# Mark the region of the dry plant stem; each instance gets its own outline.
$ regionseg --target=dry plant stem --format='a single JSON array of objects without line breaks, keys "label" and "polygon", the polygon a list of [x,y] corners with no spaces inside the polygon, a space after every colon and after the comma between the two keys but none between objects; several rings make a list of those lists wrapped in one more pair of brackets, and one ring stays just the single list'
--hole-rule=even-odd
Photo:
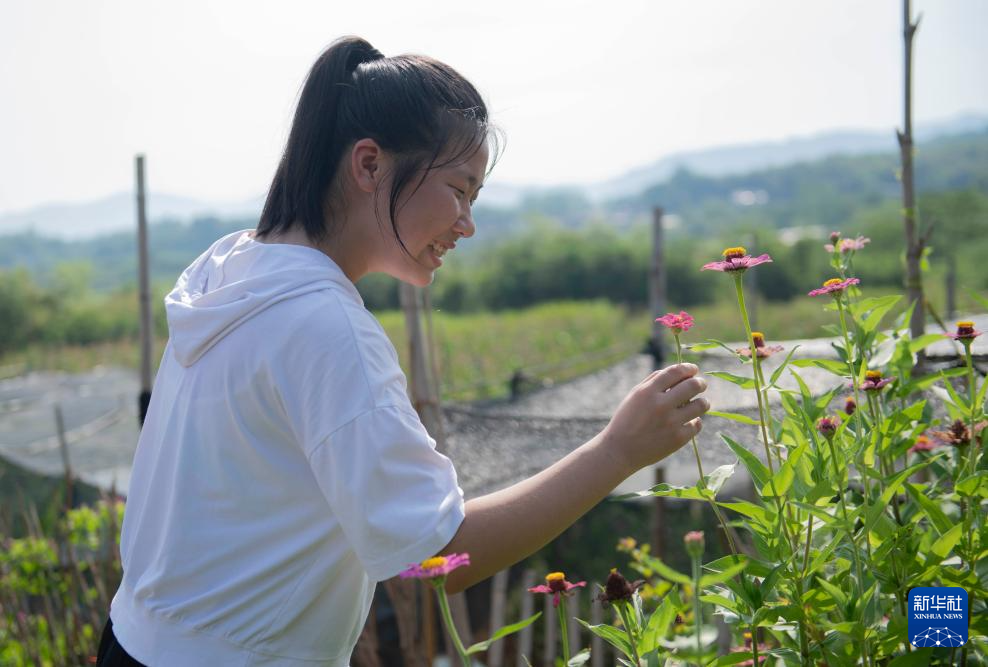
[{"label": "dry plant stem", "polygon": [[[707,499],[724,532],[733,555],[738,557],[738,551],[731,532],[728,527],[725,519],[716,503],[713,499]],[[695,437],[691,437],[691,442],[696,461],[699,477],[699,482],[705,489],[706,486],[704,481],[705,477]],[[677,361],[680,365],[683,363],[682,359],[681,344],[679,336],[674,334],[677,352]]]}]

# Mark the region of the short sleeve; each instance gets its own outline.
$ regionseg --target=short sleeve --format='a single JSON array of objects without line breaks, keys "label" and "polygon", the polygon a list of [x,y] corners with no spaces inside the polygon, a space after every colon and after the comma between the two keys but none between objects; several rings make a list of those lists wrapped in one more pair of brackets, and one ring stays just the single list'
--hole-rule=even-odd
[{"label": "short sleeve", "polygon": [[381,581],[395,576],[408,565],[435,555],[452,539],[464,519],[464,502],[451,461],[435,450],[435,443],[409,404],[371,408],[338,428],[313,450],[308,457],[316,480],[356,554],[373,580]]}]

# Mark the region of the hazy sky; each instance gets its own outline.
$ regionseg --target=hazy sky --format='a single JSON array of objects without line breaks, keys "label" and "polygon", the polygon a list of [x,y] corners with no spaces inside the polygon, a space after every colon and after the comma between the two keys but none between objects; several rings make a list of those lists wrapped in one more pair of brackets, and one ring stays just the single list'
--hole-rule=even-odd
[{"label": "hazy sky", "polygon": [[[484,95],[509,144],[491,182],[546,184],[601,181],[679,150],[808,134],[832,128],[892,129],[901,122],[902,3],[898,0],[598,0],[469,2],[465,1],[317,1],[171,0],[153,3],[140,0],[1,0],[0,19],[0,212],[56,201],[80,201],[132,189],[134,153],[145,152],[152,190],[213,200],[238,200],[264,193],[287,134],[294,103],[308,68],[331,39],[348,32],[364,36],[386,55],[418,51],[444,60],[470,78]],[[912,11],[924,14],[915,45],[915,120],[940,120],[965,111],[987,112],[988,4],[985,0],[916,0]]]}]

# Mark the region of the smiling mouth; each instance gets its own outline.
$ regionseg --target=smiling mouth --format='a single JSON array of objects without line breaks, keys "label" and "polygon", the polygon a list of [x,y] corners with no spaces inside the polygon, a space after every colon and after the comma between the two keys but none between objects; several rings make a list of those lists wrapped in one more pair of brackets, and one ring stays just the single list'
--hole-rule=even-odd
[{"label": "smiling mouth", "polygon": [[430,246],[435,256],[440,258],[447,252],[448,248],[437,243],[431,243]]}]

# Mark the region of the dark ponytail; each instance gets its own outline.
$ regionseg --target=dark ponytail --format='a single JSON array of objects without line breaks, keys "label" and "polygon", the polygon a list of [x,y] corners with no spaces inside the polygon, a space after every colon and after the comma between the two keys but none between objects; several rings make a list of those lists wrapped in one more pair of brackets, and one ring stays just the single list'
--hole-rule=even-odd
[{"label": "dark ponytail", "polygon": [[[396,219],[403,191],[416,177],[420,185],[428,170],[469,159],[489,136],[486,105],[472,84],[447,65],[427,57],[409,55],[386,58],[364,39],[350,36],[337,39],[315,62],[303,87],[286,146],[270,188],[257,229],[258,236],[287,230],[296,224],[302,225],[309,239],[317,243],[333,232],[340,211],[335,210],[339,193],[331,190],[337,182],[336,173],[345,151],[360,138],[371,138],[396,157],[389,203],[390,222],[397,235]],[[438,162],[440,155],[447,156],[442,165]]]}]

